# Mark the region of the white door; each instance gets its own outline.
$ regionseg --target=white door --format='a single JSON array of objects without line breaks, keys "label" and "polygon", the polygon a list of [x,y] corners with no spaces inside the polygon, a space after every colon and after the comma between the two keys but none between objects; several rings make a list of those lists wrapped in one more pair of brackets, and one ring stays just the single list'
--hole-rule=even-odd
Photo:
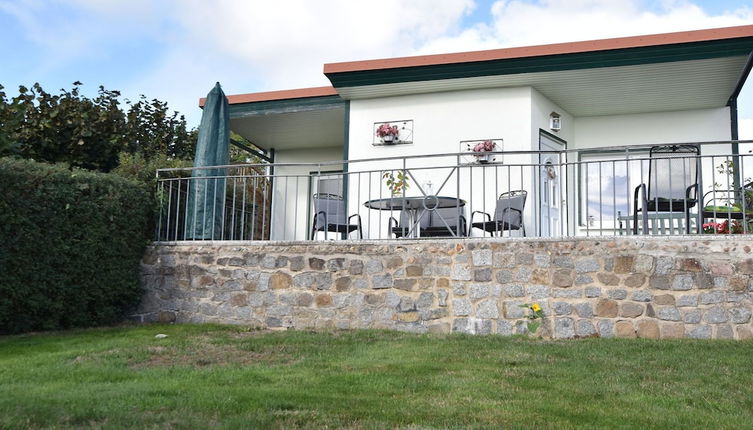
[{"label": "white door", "polygon": [[[562,193],[563,181],[562,174],[564,170],[560,163],[564,156],[560,153],[542,153],[539,157],[539,185],[538,189],[539,227],[539,234],[543,237],[562,236],[562,206],[563,202]],[[540,133],[540,151],[564,151],[564,143],[545,134]]]}]

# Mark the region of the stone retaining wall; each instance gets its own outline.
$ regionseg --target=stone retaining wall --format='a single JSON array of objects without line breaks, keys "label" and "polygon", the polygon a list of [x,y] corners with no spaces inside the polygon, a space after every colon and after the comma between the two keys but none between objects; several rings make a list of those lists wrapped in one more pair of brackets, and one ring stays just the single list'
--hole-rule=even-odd
[{"label": "stone retaining wall", "polygon": [[272,328],[383,328],[419,332],[457,332],[507,335],[526,332],[527,310],[519,305],[539,302],[546,315],[543,333],[558,338],[601,336],[664,338],[753,338],[753,262],[751,238],[731,237],[632,238],[547,240],[543,239],[485,239],[372,242],[223,243],[150,246],[142,262],[142,279],[147,291],[136,319],[142,321],[213,322],[241,324]]}]

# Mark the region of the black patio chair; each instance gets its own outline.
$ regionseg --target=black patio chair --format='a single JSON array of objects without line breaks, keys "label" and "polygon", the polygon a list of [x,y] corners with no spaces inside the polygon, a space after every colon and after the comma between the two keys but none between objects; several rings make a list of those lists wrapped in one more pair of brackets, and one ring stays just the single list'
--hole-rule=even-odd
[{"label": "black patio chair", "polygon": [[[335,232],[347,235],[353,231],[357,230],[359,234],[359,239],[363,239],[361,219],[360,215],[356,214],[347,217],[345,203],[341,196],[333,194],[319,193],[313,196],[314,209],[315,213],[313,218],[311,236],[312,241],[315,237],[317,231],[324,231],[326,240],[326,232]],[[351,220],[356,217],[356,223],[352,225]]]},{"label": "black patio chair", "polygon": [[527,236],[523,220],[523,213],[525,206],[527,195],[527,191],[523,190],[515,190],[500,194],[495,205],[494,217],[487,213],[482,211],[474,211],[471,216],[472,221],[476,214],[481,214],[486,217],[480,222],[472,222],[472,227],[483,230],[493,236],[496,232],[498,236],[505,231],[520,230],[523,236]]},{"label": "black patio chair", "polygon": [[665,145],[651,147],[649,154],[649,165],[648,184],[642,183],[634,190],[633,215],[633,234],[638,234],[638,217],[641,212],[642,218],[643,234],[649,234],[648,213],[655,212],[685,213],[685,232],[690,234],[690,209],[697,205],[698,197],[698,167],[700,151],[698,146],[690,145]]},{"label": "black patio chair", "polygon": [[[463,212],[463,207],[450,207],[448,208],[439,208],[431,210],[426,209],[418,213],[419,221],[419,237],[461,237],[467,235],[467,222]],[[410,223],[407,211],[401,211],[399,216],[400,221],[391,216],[388,222],[389,231],[398,238],[407,236],[413,227]]]},{"label": "black patio chair", "polygon": [[[751,199],[753,192],[749,187],[736,190],[732,189],[716,190],[712,190],[707,192],[703,195],[701,209],[703,219],[719,219],[744,220],[753,221],[753,202]],[[751,186],[748,183],[746,187]]]}]

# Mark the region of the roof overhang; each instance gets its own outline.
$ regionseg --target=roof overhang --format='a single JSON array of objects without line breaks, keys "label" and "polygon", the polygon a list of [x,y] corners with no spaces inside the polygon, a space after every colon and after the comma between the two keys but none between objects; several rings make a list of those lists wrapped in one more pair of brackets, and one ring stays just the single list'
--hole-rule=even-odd
[{"label": "roof overhang", "polygon": [[738,84],[748,56],[753,49],[753,25],[727,28],[505,49],[451,54],[327,64],[323,70],[342,98],[349,99],[368,98],[492,87],[532,86],[573,115],[581,116],[720,107],[725,105]]},{"label": "roof overhang", "polygon": [[342,147],[344,142],[345,107],[346,103],[331,86],[228,96],[230,120],[230,128],[262,149],[273,148],[277,150],[332,147]]}]

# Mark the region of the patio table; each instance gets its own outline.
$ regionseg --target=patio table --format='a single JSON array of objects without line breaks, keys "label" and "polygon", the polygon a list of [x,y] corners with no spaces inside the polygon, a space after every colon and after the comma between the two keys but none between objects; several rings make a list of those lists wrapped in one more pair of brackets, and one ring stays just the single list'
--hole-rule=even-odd
[{"label": "patio table", "polygon": [[429,195],[427,196],[397,196],[388,198],[374,199],[368,201],[364,203],[365,207],[376,210],[405,211],[408,215],[410,230],[408,236],[415,238],[420,236],[420,228],[417,228],[418,221],[418,214],[420,210],[431,210],[443,208],[462,207],[467,203],[464,200],[454,197]]}]

